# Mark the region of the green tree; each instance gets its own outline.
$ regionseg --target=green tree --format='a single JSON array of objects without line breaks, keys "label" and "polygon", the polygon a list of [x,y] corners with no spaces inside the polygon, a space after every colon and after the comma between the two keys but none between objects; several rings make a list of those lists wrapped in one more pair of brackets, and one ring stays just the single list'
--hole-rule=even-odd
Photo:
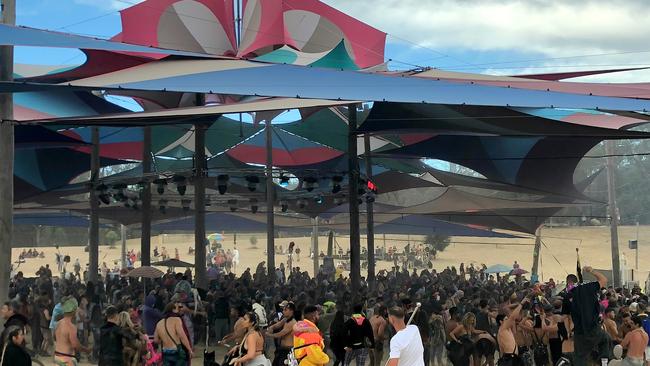
[{"label": "green tree", "polygon": [[451,241],[449,236],[440,234],[434,234],[432,235],[427,235],[425,239],[424,244],[429,247],[431,252],[435,258],[438,252],[442,252],[449,246]]},{"label": "green tree", "polygon": [[258,240],[256,236],[254,235],[250,237],[249,240],[252,247],[255,248],[257,247]]},{"label": "green tree", "polygon": [[119,238],[120,240],[120,235],[116,232],[112,230],[111,230],[106,233],[105,238],[108,242],[110,247],[113,248],[115,247],[115,243]]}]

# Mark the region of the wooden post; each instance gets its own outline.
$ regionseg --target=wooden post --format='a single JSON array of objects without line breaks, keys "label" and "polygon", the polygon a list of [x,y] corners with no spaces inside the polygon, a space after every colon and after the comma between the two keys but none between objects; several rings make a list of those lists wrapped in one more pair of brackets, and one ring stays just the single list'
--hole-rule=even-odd
[{"label": "wooden post", "polygon": [[621,278],[618,235],[618,211],[616,202],[615,169],[614,161],[612,156],[614,153],[614,144],[611,140],[605,141],[606,158],[608,193],[609,213],[611,217],[610,224],[611,249],[612,263],[612,270],[613,286],[616,288],[621,286]]},{"label": "wooden post", "polygon": [[[374,233],[374,206],[371,200],[366,200],[367,214],[367,250],[368,272],[367,277],[370,288],[374,290],[375,276],[375,256]],[[371,157],[370,136],[366,133],[364,136],[364,144],[366,168],[366,176],[369,181],[372,177],[372,162]]]},{"label": "wooden post", "polygon": [[143,148],[142,167],[144,178],[144,188],[142,192],[141,241],[141,266],[149,266],[151,262],[151,220],[152,216],[151,205],[152,196],[151,187],[151,183],[148,176],[151,171],[151,164],[152,160],[151,151],[151,145],[152,133],[150,125],[143,128]]},{"label": "wooden post", "polygon": [[201,123],[194,124],[195,134],[195,175],[194,179],[195,205],[195,266],[196,288],[207,289],[206,254],[206,249],[205,242],[206,238],[205,219],[205,198],[206,188],[205,184],[206,168],[205,140],[206,130],[206,126]]},{"label": "wooden post", "polygon": [[348,166],[349,188],[348,197],[349,201],[350,249],[350,270],[351,290],[353,294],[358,294],[360,289],[360,247],[359,214],[358,192],[359,184],[359,166],[357,152],[357,104],[348,104]]},{"label": "wooden post", "polygon": [[275,256],[274,233],[274,193],[273,172],[272,135],[273,133],[271,120],[270,119],[266,121],[265,133],[266,141],[266,203],[267,225],[267,261],[269,278],[274,281],[276,279],[275,272]]},{"label": "wooden post", "polygon": [[89,269],[88,280],[96,284],[98,279],[99,259],[99,202],[96,188],[97,188],[99,180],[100,156],[99,157],[100,150],[99,127],[91,127],[92,142],[91,163],[90,190],[89,201],[90,199],[90,217],[89,240]]},{"label": "wooden post", "polygon": [[318,238],[319,224],[319,217],[317,216],[312,219],[312,234],[311,241],[312,239],[313,262],[313,277],[315,278],[319,271],[319,252],[318,254],[319,248]]},{"label": "wooden post", "polygon": [[[0,98],[0,162],[0,208],[0,301],[7,301],[10,281],[11,254],[13,235],[13,213],[14,187],[13,183],[14,173],[14,132],[13,93],[1,93]],[[13,81],[14,46],[0,46],[0,81]],[[15,0],[1,0],[2,10],[2,24],[15,25]]]},{"label": "wooden post", "polygon": [[127,228],[125,225],[121,225],[121,268],[124,269],[127,267],[126,264],[126,252],[127,252],[126,248],[127,232]]},{"label": "wooden post", "polygon": [[539,275],[539,266],[541,254],[541,233],[543,225],[540,225],[536,231],[535,242],[533,254],[533,264],[531,272],[531,282],[533,283],[538,281]]}]

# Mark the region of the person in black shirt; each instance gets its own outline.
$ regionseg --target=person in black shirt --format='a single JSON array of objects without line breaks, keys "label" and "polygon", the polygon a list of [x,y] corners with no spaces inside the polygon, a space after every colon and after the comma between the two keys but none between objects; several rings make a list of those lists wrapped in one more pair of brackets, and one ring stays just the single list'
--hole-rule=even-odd
[{"label": "person in black shirt", "polygon": [[100,330],[100,336],[99,340],[100,344],[99,357],[99,366],[119,366],[123,365],[123,359],[122,355],[123,351],[123,341],[124,335],[121,327],[117,325],[119,310],[113,306],[107,307],[105,312],[107,320]]},{"label": "person in black shirt", "polygon": [[565,317],[566,329],[571,329],[569,321],[573,324],[574,352],[574,366],[586,366],[592,361],[600,360],[602,358],[611,358],[611,341],[600,325],[599,315],[600,311],[599,297],[600,289],[607,287],[607,278],[587,265],[582,272],[591,273],[598,281],[576,285],[577,277],[573,275],[567,276],[567,290],[564,296],[562,312]]},{"label": "person in black shirt", "polygon": [[353,359],[356,360],[356,365],[365,365],[369,356],[369,352],[365,341],[367,338],[370,344],[370,349],[374,349],[374,334],[370,322],[362,313],[363,307],[360,303],[353,307],[353,313],[350,319],[345,324],[346,336],[346,345],[345,349],[347,352],[345,358],[344,365],[346,366],[350,365]]}]

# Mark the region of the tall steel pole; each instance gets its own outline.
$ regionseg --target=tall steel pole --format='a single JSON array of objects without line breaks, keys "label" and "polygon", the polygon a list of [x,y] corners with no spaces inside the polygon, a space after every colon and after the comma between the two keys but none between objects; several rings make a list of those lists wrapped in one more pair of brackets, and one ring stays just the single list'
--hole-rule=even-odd
[{"label": "tall steel pole", "polygon": [[541,252],[541,232],[543,225],[541,225],[537,228],[536,232],[534,248],[533,257],[533,264],[532,269],[531,280],[533,283],[538,281],[539,275],[539,271]]},{"label": "tall steel pole", "polygon": [[605,147],[607,158],[606,162],[607,170],[608,194],[609,212],[611,217],[610,224],[611,247],[613,280],[615,287],[621,287],[621,278],[619,250],[618,235],[618,211],[616,201],[616,197],[615,166],[613,158],[614,150],[614,145],[613,141],[609,140],[605,142]]},{"label": "tall steel pole", "polygon": [[[7,301],[10,279],[11,253],[13,234],[14,166],[14,132],[13,93],[1,93],[0,98],[0,162],[0,208],[0,301]],[[14,46],[0,46],[0,81],[13,81]],[[15,25],[15,0],[1,0],[2,24]]]},{"label": "tall steel pole", "polygon": [[127,234],[127,228],[126,226],[122,224],[121,227],[121,268],[124,269],[127,267],[126,262],[127,252],[126,248]]},{"label": "tall steel pole", "polygon": [[89,194],[90,206],[90,217],[89,240],[89,281],[97,284],[99,266],[98,262],[99,258],[99,204],[97,192],[97,188],[99,180],[100,156],[99,157],[100,149],[99,127],[91,127],[92,150],[91,157],[90,196]]},{"label": "tall steel pole", "polygon": [[205,203],[206,185],[205,178],[207,173],[206,168],[205,140],[206,132],[206,126],[201,123],[194,124],[195,134],[195,175],[194,179],[195,205],[195,266],[196,288],[207,289],[206,249],[205,242],[206,238],[205,219]]},{"label": "tall steel pole", "polygon": [[317,216],[312,219],[312,235],[311,239],[312,241],[313,263],[313,276],[316,277],[319,271],[320,264],[319,263],[319,245],[318,241],[319,231],[319,217]]},{"label": "tall steel pole", "polygon": [[[368,271],[367,278],[371,289],[374,289],[375,279],[375,256],[374,233],[374,205],[371,199],[366,201],[367,215],[367,251]],[[367,179],[372,179],[372,162],[371,155],[370,136],[366,133],[364,136],[364,144],[366,169],[366,175]]]},{"label": "tall steel pole", "polygon": [[142,170],[144,177],[144,188],[142,192],[141,241],[141,266],[149,266],[151,262],[151,223],[152,219],[151,202],[152,198],[151,183],[148,179],[148,176],[151,171],[152,160],[151,153],[151,145],[152,133],[150,125],[143,128]]},{"label": "tall steel pole", "polygon": [[359,165],[357,153],[357,104],[348,104],[348,114],[348,155],[349,197],[350,251],[350,271],[351,289],[353,294],[358,294],[360,289],[360,244],[359,221],[359,205],[358,201],[359,175]]},{"label": "tall steel pole", "polygon": [[271,121],[267,119],[265,128],[266,140],[266,202],[267,224],[267,255],[268,275],[271,280],[275,280],[275,260],[274,229],[274,190],[273,175],[272,134],[273,134]]}]

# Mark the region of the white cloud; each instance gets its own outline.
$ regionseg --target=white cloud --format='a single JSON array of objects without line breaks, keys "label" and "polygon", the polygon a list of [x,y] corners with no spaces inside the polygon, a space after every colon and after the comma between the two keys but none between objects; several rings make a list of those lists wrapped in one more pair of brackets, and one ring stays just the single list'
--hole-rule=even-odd
[{"label": "white cloud", "polygon": [[74,0],[74,2],[78,4],[83,5],[95,6],[95,7],[107,10],[121,10],[137,4],[145,0]]}]

